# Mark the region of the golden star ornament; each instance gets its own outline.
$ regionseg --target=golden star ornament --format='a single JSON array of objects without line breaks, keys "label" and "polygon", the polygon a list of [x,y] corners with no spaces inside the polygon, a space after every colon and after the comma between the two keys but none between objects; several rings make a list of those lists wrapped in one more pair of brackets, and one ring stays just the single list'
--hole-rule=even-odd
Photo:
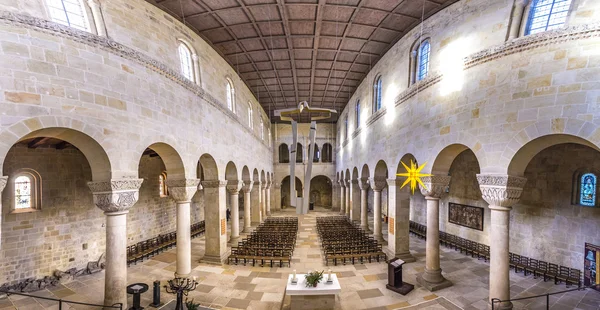
[{"label": "golden star ornament", "polygon": [[405,173],[400,173],[396,175],[398,176],[407,177],[401,187],[402,189],[406,184],[410,183],[410,188],[413,195],[415,190],[417,186],[417,183],[426,189],[427,189],[423,182],[419,178],[427,176],[431,176],[431,174],[424,174],[420,172],[425,166],[426,162],[421,165],[422,166],[417,167],[415,163],[411,160],[409,167],[401,161],[402,164],[405,168],[407,172]]}]

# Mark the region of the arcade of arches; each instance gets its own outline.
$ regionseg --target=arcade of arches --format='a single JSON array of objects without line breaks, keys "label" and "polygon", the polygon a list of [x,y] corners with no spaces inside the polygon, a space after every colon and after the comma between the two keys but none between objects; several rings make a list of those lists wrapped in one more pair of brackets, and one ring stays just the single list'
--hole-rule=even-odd
[{"label": "arcade of arches", "polygon": [[[200,284],[188,297],[211,309],[291,309],[285,286],[290,272],[331,269],[339,277],[341,288],[333,309],[488,309],[496,297],[495,309],[544,309],[546,299],[506,300],[565,290],[564,276],[588,286],[600,281],[600,68],[600,0],[468,0],[368,1],[72,0],[0,1],[0,291],[14,290],[34,295],[104,305],[133,304],[126,285],[195,277]],[[316,217],[345,217],[381,246],[387,257],[404,260],[404,280],[416,288],[405,296],[386,288],[388,267],[385,262],[354,262],[327,266]],[[298,217],[298,233],[290,265],[230,264],[227,257],[271,217]],[[319,122],[312,142],[307,114],[300,114],[296,138],[289,123],[276,116],[275,109],[293,108],[306,99],[310,105],[338,111],[331,119]],[[550,299],[552,309],[600,309],[600,288],[558,294]],[[130,247],[175,232],[175,246],[132,263]],[[56,309],[57,303],[32,297],[0,294],[0,309]],[[562,271],[550,281],[512,267],[540,269],[531,263],[548,262]],[[412,192],[401,175],[411,163],[422,167],[422,183]],[[447,246],[449,235],[466,247],[474,244],[483,255]],[[309,199],[309,214],[297,215],[292,200]],[[142,307],[151,304],[152,292],[142,294]],[[295,164],[295,180],[290,179],[290,160]],[[163,303],[175,299],[162,289]]]}]

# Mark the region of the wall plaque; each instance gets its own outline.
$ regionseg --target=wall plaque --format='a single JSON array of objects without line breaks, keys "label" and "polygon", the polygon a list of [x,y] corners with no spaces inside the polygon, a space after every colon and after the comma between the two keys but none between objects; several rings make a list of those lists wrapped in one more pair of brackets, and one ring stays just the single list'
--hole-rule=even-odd
[{"label": "wall plaque", "polygon": [[394,222],[395,222],[393,217],[392,219],[390,216],[389,221],[389,225],[388,229],[389,233],[393,235],[395,231],[394,230],[395,227]]},{"label": "wall plaque", "polygon": [[464,205],[453,203],[449,203],[448,212],[448,221],[451,223],[482,231],[483,231],[484,215],[484,209],[479,207]]},{"label": "wall plaque", "polygon": [[226,219],[221,219],[221,235],[225,235],[226,233]]},{"label": "wall plaque", "polygon": [[[589,243],[585,243],[584,258],[584,285],[587,286],[595,284],[600,282],[600,246],[594,245]],[[594,289],[600,291],[600,287],[596,286]]]}]

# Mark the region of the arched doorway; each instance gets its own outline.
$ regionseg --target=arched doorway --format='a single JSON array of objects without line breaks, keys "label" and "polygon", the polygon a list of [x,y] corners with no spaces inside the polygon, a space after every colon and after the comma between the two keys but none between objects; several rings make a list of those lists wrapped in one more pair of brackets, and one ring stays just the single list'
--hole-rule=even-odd
[{"label": "arched doorway", "polygon": [[[285,208],[290,207],[290,176],[286,176],[282,181],[281,190],[281,202],[282,208]],[[297,197],[302,197],[303,193],[303,187],[301,181],[297,176],[295,185],[296,193]]]},{"label": "arched doorway", "polygon": [[309,203],[314,203],[315,207],[330,209],[332,208],[332,184],[331,180],[327,177],[322,175],[319,175],[312,178],[310,184],[310,198]]}]

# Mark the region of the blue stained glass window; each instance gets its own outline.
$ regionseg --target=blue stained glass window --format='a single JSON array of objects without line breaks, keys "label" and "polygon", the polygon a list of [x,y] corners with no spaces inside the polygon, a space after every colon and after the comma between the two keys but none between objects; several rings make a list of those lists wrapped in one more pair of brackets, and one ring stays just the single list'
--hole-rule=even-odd
[{"label": "blue stained glass window", "polygon": [[580,192],[579,203],[584,206],[596,206],[596,185],[597,177],[592,173],[586,173],[581,176],[580,183]]},{"label": "blue stained glass window", "polygon": [[419,48],[418,53],[418,62],[417,81],[419,81],[423,79],[427,76],[428,72],[429,65],[430,51],[430,44],[428,40],[422,42]]},{"label": "blue stained glass window", "polygon": [[357,100],[355,108],[355,116],[356,128],[359,128],[360,126],[360,100]]},{"label": "blue stained glass window", "polygon": [[381,109],[382,86],[382,80],[380,75],[376,80],[376,81],[374,85],[374,106],[375,112]]},{"label": "blue stained glass window", "polygon": [[348,129],[348,115],[346,115],[344,123],[345,125],[345,138],[347,141],[349,137],[348,134],[349,130]]},{"label": "blue stained glass window", "polygon": [[538,33],[562,27],[566,21],[569,10],[571,4],[571,0],[534,0],[530,10],[525,35]]}]

